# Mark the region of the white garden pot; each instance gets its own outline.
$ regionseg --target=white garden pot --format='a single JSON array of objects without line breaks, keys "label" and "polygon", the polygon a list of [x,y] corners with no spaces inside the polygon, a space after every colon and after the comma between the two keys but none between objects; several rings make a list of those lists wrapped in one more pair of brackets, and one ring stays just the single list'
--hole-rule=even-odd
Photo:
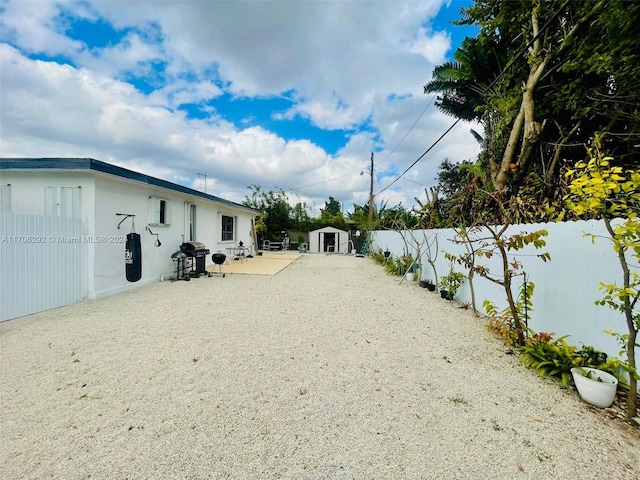
[{"label": "white garden pot", "polygon": [[413,281],[414,279],[414,273],[412,272],[407,272],[405,275],[407,281]]},{"label": "white garden pot", "polygon": [[597,369],[585,367],[574,367],[571,370],[575,385],[582,399],[588,403],[600,408],[605,408],[611,406],[615,398],[618,381],[614,376],[606,372]]}]

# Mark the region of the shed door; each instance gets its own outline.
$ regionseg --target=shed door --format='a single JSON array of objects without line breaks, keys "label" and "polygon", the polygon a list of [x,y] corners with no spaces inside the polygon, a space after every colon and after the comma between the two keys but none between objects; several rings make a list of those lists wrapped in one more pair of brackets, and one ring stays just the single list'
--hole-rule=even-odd
[{"label": "shed door", "polygon": [[326,252],[333,252],[337,250],[335,250],[336,244],[336,234],[334,233],[324,233],[324,244],[323,251]]}]

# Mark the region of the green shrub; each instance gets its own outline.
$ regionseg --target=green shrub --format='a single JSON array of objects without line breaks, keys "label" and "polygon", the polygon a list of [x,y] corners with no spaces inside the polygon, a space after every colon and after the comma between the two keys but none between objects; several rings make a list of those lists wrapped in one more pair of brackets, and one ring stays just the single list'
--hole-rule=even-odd
[{"label": "green shrub", "polygon": [[456,272],[453,267],[453,263],[451,263],[449,273],[441,278],[439,284],[439,288],[447,291],[452,298],[464,281],[465,275],[460,272]]},{"label": "green shrub", "polygon": [[388,274],[393,275],[401,275],[400,271],[401,267],[400,259],[391,255],[386,261],[385,270]]},{"label": "green shrub", "polygon": [[385,264],[386,259],[382,250],[383,249],[378,248],[378,250],[373,252],[372,255],[373,260],[376,264],[380,264],[381,265]]},{"label": "green shrub", "polygon": [[552,340],[552,334],[540,333],[527,340],[527,344],[519,349],[522,354],[521,362],[528,367],[537,371],[541,377],[555,377],[560,379],[563,386],[568,386],[571,381],[571,368],[576,367],[584,367],[597,368],[612,373],[606,360],[607,355],[596,350],[590,346],[585,346],[579,350],[574,346],[569,345],[565,340],[569,335]]}]

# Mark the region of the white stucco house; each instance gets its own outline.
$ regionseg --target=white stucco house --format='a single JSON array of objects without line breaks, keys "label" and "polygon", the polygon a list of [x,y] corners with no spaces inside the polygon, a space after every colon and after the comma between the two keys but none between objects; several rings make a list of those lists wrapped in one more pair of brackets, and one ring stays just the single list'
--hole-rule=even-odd
[{"label": "white stucco house", "polygon": [[323,252],[328,253],[332,252],[339,253],[349,253],[350,248],[349,243],[350,240],[348,232],[334,227],[323,227],[309,232],[309,252],[314,253]]},{"label": "white stucco house", "polygon": [[[173,276],[175,264],[171,257],[185,240],[201,242],[211,253],[235,246],[241,241],[247,246],[253,247],[255,210],[236,203],[173,183],[90,158],[0,158],[0,320],[5,320],[85,300],[111,295]],[[125,278],[125,237],[134,228],[141,237],[142,277],[133,284]],[[209,254],[206,261],[207,265],[213,264]]]}]

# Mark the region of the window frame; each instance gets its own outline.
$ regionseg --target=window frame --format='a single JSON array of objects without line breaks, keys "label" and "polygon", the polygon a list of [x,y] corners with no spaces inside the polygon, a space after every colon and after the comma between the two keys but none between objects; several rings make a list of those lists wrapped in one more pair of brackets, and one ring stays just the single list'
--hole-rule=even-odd
[{"label": "window frame", "polygon": [[185,241],[197,241],[197,206],[195,203],[185,202]]},{"label": "window frame", "polygon": [[[221,242],[234,242],[236,235],[237,216],[226,215],[223,213],[221,216]],[[229,223],[227,219],[230,219],[231,226],[230,230],[227,228]]]},{"label": "window frame", "polygon": [[149,225],[154,226],[169,226],[171,225],[169,213],[170,213],[169,200],[161,197],[149,196]]}]

